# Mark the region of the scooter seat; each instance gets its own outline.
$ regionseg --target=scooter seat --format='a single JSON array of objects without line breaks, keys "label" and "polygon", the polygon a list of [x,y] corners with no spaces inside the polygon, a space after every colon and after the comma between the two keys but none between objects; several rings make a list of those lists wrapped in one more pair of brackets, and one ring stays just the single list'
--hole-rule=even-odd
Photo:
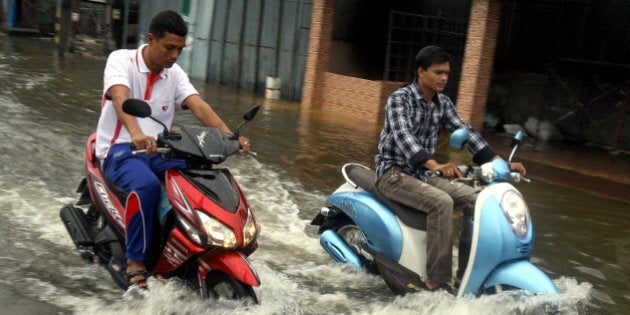
[{"label": "scooter seat", "polygon": [[390,209],[403,223],[412,228],[426,231],[426,213],[417,210],[397,202],[391,200],[386,197],[376,189],[375,182],[375,172],[362,166],[347,165],[347,176],[356,184],[369,192]]}]

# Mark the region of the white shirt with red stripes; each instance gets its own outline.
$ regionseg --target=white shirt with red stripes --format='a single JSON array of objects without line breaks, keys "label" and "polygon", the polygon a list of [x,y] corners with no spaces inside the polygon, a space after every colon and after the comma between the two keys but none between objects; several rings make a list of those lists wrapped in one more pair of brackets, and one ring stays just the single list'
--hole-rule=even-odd
[{"label": "white shirt with red stripes", "polygon": [[[113,52],[109,55],[104,72],[104,85],[101,112],[96,131],[96,155],[101,161],[105,158],[110,147],[114,144],[131,142],[130,136],[126,129],[118,120],[109,92],[110,87],[117,85],[123,85],[129,88],[130,98],[144,99],[151,105],[152,117],[160,121],[170,128],[173,122],[175,106],[179,106],[185,109],[183,103],[188,96],[198,93],[191,83],[186,73],[176,64],[169,68],[164,68],[158,75],[153,77],[142,56],[142,50],[148,45],[143,45],[137,49],[131,50],[122,49]],[[137,118],[139,126],[146,135],[157,137],[163,130],[162,126],[149,118]]]}]

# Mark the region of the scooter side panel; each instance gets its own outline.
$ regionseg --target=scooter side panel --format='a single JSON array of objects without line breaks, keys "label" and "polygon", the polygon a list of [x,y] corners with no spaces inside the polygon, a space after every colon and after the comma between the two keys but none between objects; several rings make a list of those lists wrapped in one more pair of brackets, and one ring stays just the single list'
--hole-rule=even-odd
[{"label": "scooter side panel", "polygon": [[173,229],[164,247],[154,270],[154,273],[161,274],[167,274],[174,271],[181,266],[192,257],[203,252],[205,249],[198,246],[191,241],[183,232],[178,229]]},{"label": "scooter side panel", "polygon": [[549,277],[537,267],[527,260],[521,260],[504,264],[497,268],[488,278],[485,284],[486,288],[496,285],[504,284],[526,290],[535,294],[546,293],[556,294],[559,293],[558,289]]},{"label": "scooter side panel", "polygon": [[415,229],[408,226],[401,222],[400,223],[402,234],[402,252],[399,260],[399,264],[414,272],[422,278],[426,277],[426,231]]},{"label": "scooter side panel", "polygon": [[[496,254],[496,249],[502,247],[501,238],[492,239],[488,237],[500,233],[498,226],[499,222],[496,214],[497,208],[500,212],[500,207],[495,198],[491,195],[485,202],[482,209],[476,209],[473,230],[473,234],[469,261],[460,288],[458,292],[458,296],[463,296],[467,294],[475,294],[494,267],[499,263],[499,255]],[[483,234],[479,231],[482,230],[481,221],[486,229]],[[481,194],[478,198],[482,198]]]},{"label": "scooter side panel", "polygon": [[354,189],[350,190],[346,188],[340,189],[327,198],[327,203],[339,209],[349,216],[357,225],[363,234],[367,242],[368,247],[384,255],[394,261],[398,261],[401,255],[402,249],[402,233],[398,221],[393,213],[388,209],[379,201],[366,191],[362,189]]}]

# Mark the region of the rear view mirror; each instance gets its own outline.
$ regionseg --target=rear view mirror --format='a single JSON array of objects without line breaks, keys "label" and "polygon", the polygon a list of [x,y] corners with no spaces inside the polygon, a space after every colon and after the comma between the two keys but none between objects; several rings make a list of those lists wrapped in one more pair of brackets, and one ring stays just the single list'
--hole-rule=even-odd
[{"label": "rear view mirror", "polygon": [[122,107],[123,111],[128,114],[136,117],[145,118],[151,116],[151,109],[149,105],[146,101],[138,99],[129,98],[123,102]]},{"label": "rear view mirror", "polygon": [[260,108],[260,105],[257,105],[251,109],[246,113],[244,114],[243,118],[244,120],[249,122],[250,121],[256,116]]},{"label": "rear view mirror", "polygon": [[465,128],[461,128],[456,130],[451,134],[450,138],[449,143],[452,148],[458,149],[462,150],[469,139],[469,135],[467,130]]},{"label": "rear view mirror", "polygon": [[260,108],[260,105],[256,105],[251,109],[243,115],[243,117],[244,121],[240,124],[238,126],[235,131],[234,138],[237,139],[239,138],[240,130],[241,127],[248,122],[250,122],[255,117],[258,112]]}]

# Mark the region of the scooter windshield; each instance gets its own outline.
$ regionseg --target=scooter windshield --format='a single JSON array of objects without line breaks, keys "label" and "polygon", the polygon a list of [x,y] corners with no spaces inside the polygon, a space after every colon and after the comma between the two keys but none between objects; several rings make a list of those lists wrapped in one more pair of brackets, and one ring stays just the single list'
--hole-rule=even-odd
[{"label": "scooter windshield", "polygon": [[175,153],[192,158],[205,160],[213,164],[218,164],[222,162],[229,156],[237,152],[240,148],[238,141],[231,135],[221,132],[218,128],[212,127],[186,126],[181,130],[182,137],[178,140],[167,140],[165,141],[172,149]]}]

